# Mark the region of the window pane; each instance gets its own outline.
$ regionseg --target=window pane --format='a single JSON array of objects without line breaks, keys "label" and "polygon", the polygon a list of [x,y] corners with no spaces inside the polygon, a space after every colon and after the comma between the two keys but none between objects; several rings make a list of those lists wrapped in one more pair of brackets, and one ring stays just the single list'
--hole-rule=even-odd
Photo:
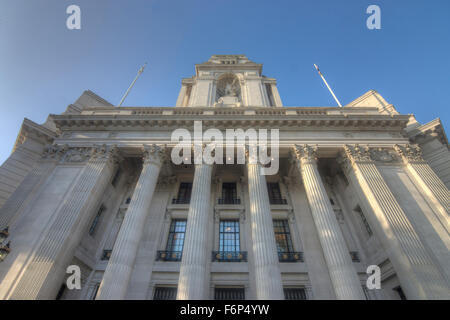
[{"label": "window pane", "polygon": [[186,227],[186,220],[172,220],[169,233],[167,245],[166,250],[169,251],[182,252],[184,243],[184,239]]},{"label": "window pane", "polygon": [[237,198],[236,183],[223,183],[222,188],[222,197],[223,199],[231,201]]},{"label": "window pane", "polygon": [[219,239],[219,252],[236,252],[240,251],[239,230],[239,220],[221,220],[219,230],[220,230]]},{"label": "window pane", "polygon": [[154,296],[153,295],[153,300],[175,300],[176,298],[177,292],[177,288],[175,287],[155,287]]},{"label": "window pane", "polygon": [[283,291],[284,289],[285,300],[305,300],[307,299],[306,292],[304,288],[284,288]]},{"label": "window pane", "polygon": [[275,237],[277,245],[278,252],[282,252],[287,253],[294,252],[292,241],[290,233],[289,224],[287,220],[275,220],[273,221]]},{"label": "window pane", "polygon": [[269,199],[276,200],[281,200],[281,193],[280,188],[278,183],[267,183],[268,191],[269,195]]},{"label": "window pane", "polygon": [[245,300],[245,289],[243,288],[215,288],[215,294],[214,299],[217,300]]}]

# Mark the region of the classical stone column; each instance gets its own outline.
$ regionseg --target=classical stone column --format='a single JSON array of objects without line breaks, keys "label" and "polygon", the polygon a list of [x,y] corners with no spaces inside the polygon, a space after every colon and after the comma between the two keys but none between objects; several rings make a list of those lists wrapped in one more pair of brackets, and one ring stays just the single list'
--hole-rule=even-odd
[{"label": "classical stone column", "polygon": [[16,219],[16,215],[19,215],[22,208],[28,203],[32,203],[33,192],[40,187],[50,174],[60,160],[62,156],[67,150],[67,146],[47,145],[42,156],[17,188],[0,209],[0,229],[10,226]]},{"label": "classical stone column", "polygon": [[211,255],[206,251],[208,238],[206,229],[209,217],[212,213],[210,209],[212,166],[211,164],[200,163],[195,165],[195,172],[186,229],[182,258],[178,285],[177,300],[198,300],[207,299],[208,291],[207,283],[209,276],[207,269],[207,260]]},{"label": "classical stone column", "polygon": [[356,188],[361,197],[366,201],[372,210],[373,215],[368,213],[366,217],[376,233],[393,265],[403,289],[408,299],[449,299],[449,288],[445,279],[434,264],[431,257],[405,213],[390,190],[372,159],[368,147],[345,145],[343,156],[344,171],[349,179]]},{"label": "classical stone column", "polygon": [[165,155],[165,148],[155,145],[143,146],[143,165],[141,173],[136,186],[116,240],[96,298],[98,300],[115,300],[124,299],[126,294],[129,282],[135,261],[146,218],[147,217],[159,174]]},{"label": "classical stone column", "polygon": [[403,146],[395,145],[394,148],[400,155],[407,170],[407,172],[416,184],[416,187],[421,190],[426,200],[430,205],[439,220],[448,233],[450,230],[450,224],[449,220],[450,210],[450,191],[422,157],[422,153],[420,147],[417,145],[409,145]]},{"label": "classical stone column", "polygon": [[322,248],[336,296],[339,299],[365,300],[365,296],[356,270],[353,264],[343,235],[330,202],[326,191],[317,168],[317,161],[314,148],[306,145],[300,146],[294,146],[294,153],[299,161],[301,174],[314,222],[316,226],[317,232]]},{"label": "classical stone column", "polygon": [[99,204],[99,200],[112,178],[118,158],[116,147],[108,148],[104,146],[89,148],[79,148],[69,149],[63,158],[63,162],[80,162],[87,161],[81,174],[72,190],[71,194],[60,207],[46,232],[43,236],[41,242],[37,247],[29,262],[23,268],[23,273],[6,297],[8,299],[54,299],[60,286],[67,267],[71,260],[84,232],[86,232],[87,225]]},{"label": "classical stone column", "polygon": [[256,282],[256,298],[259,300],[283,300],[284,296],[278,258],[278,254],[273,226],[273,222],[268,194],[267,185],[265,177],[261,171],[261,165],[257,162],[256,149],[251,147],[247,151],[247,162],[250,217],[255,278]]}]

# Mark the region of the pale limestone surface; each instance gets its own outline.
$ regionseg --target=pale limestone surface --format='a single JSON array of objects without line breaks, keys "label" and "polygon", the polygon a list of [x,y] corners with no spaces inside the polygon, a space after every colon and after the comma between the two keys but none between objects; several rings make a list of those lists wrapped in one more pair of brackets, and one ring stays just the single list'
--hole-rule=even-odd
[{"label": "pale limestone surface", "polygon": [[[449,255],[450,157],[448,141],[439,118],[422,125],[411,115],[402,115],[376,91],[371,90],[343,107],[284,107],[274,79],[262,75],[262,66],[241,55],[214,55],[206,62],[195,66],[195,76],[183,80],[175,107],[116,107],[88,90],[60,115],[50,115],[46,123],[39,125],[25,118],[11,155],[0,168],[0,228],[9,227],[11,251],[0,265],[0,299],[54,299],[67,276],[64,272],[68,265],[77,264],[81,270],[82,290],[65,290],[62,299],[93,299],[97,292],[97,299],[152,299],[155,287],[162,286],[180,287],[177,298],[213,299],[215,287],[244,287],[246,299],[283,299],[282,287],[305,287],[308,299],[365,299],[400,299],[394,288],[401,286],[408,299],[449,299],[450,259]],[[171,133],[178,128],[192,129],[194,120],[202,120],[203,129],[263,128],[280,130],[280,171],[274,176],[258,176],[258,165],[174,165],[167,157],[176,143],[171,141]],[[240,227],[240,249],[248,253],[248,262],[212,262],[211,253],[218,250],[219,222],[225,219],[238,219]],[[287,219],[295,252],[303,252],[304,262],[285,263],[277,261],[271,219]],[[166,249],[171,219],[189,219],[182,262],[157,261],[157,251]],[[375,264],[381,267],[381,290],[364,290],[367,266]],[[225,205],[218,203],[224,182],[236,182],[239,204]],[[181,182],[194,182],[191,204],[172,204]],[[279,183],[284,204],[269,204],[265,181]],[[294,149],[314,150],[314,158],[298,154],[299,162],[293,155]],[[94,233],[89,235],[90,227],[101,207],[103,208]],[[165,153],[149,158],[148,150],[160,150],[165,146]],[[351,261],[349,251],[358,253],[359,261]],[[112,251],[110,259],[102,259],[105,250]],[[118,167],[121,173],[114,179]]]}]

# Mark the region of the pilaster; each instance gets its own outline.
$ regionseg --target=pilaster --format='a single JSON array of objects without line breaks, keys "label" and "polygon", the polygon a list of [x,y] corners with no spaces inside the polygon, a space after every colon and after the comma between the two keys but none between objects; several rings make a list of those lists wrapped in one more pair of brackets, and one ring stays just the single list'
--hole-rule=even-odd
[{"label": "pilaster", "polygon": [[47,145],[41,157],[14,192],[8,199],[0,209],[0,230],[12,224],[18,214],[22,211],[24,206],[28,203],[33,202],[33,195],[36,195],[35,190],[42,186],[45,179],[47,179],[51,172],[60,160],[62,156],[67,150],[68,146]]},{"label": "pilaster", "polygon": [[449,289],[446,281],[440,273],[414,228],[387,185],[372,159],[368,148],[357,145],[346,145],[344,149],[344,170],[349,178],[359,189],[360,194],[364,196],[374,213],[366,217],[377,232],[379,238],[382,242],[389,258],[394,266],[403,289],[409,299],[449,299]]},{"label": "pilaster", "polygon": [[416,187],[423,193],[424,197],[434,211],[436,216],[449,234],[450,228],[449,216],[450,212],[450,191],[423,158],[421,150],[418,145],[408,145],[403,146],[397,145],[393,146],[401,157],[408,174],[416,184]]},{"label": "pilaster", "polygon": [[79,243],[91,216],[97,208],[99,200],[112,176],[118,157],[116,147],[109,148],[104,145],[92,148],[84,149],[81,155],[78,149],[69,149],[65,154],[62,161],[86,161],[85,166],[70,195],[59,209],[28,264],[24,267],[23,274],[11,289],[7,299],[53,299],[56,295],[64,275],[65,269],[72,259],[76,247]]}]

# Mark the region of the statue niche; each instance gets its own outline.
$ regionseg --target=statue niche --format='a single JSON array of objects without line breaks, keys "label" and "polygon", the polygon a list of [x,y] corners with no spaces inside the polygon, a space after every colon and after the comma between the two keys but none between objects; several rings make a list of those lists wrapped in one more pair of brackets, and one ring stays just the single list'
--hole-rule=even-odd
[{"label": "statue niche", "polygon": [[217,81],[216,101],[215,106],[222,107],[237,107],[241,106],[241,90],[239,80],[237,76],[230,73],[228,73],[221,76]]}]

